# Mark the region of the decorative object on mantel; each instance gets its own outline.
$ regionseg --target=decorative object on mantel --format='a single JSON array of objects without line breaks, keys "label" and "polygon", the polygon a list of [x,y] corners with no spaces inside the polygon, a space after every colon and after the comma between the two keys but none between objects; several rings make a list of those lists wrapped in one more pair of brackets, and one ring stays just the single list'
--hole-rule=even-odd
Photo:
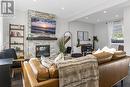
[{"label": "decorative object on mantel", "polygon": [[30,33],[29,35],[28,33],[28,37],[32,37],[34,36]]},{"label": "decorative object on mantel", "polygon": [[99,41],[97,36],[93,36],[93,50],[95,50],[95,43]]}]

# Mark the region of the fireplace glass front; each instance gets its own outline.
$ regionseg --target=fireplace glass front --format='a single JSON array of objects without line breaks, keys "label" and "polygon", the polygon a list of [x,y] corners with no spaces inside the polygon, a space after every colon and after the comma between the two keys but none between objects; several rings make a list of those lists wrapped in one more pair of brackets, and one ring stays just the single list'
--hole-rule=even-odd
[{"label": "fireplace glass front", "polygon": [[49,57],[50,55],[50,45],[37,45],[36,48],[36,57],[39,58],[42,56]]}]

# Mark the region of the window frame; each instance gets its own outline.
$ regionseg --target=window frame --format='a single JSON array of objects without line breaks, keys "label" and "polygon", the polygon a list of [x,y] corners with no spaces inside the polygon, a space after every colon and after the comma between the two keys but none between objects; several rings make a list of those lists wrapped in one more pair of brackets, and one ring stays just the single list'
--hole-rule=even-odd
[{"label": "window frame", "polygon": [[79,39],[81,41],[89,41],[89,32],[87,31],[77,31],[77,39]]},{"label": "window frame", "polygon": [[[122,21],[120,19],[119,21],[113,21],[113,25],[112,28],[113,26],[112,30],[111,43],[114,44],[124,43],[124,39],[123,30],[123,24],[121,23]],[[117,27],[118,27],[120,28],[117,28],[118,32],[119,30],[118,29],[121,28],[122,36],[123,39],[119,38],[114,39],[113,36],[113,32],[115,32],[114,29],[115,28]],[[117,22],[117,24],[115,23]],[[122,26],[120,27],[118,26]],[[118,22],[119,22],[119,23],[118,24]],[[119,39],[120,39],[120,40],[119,41]],[[116,30],[116,29],[115,29],[115,30]]]}]

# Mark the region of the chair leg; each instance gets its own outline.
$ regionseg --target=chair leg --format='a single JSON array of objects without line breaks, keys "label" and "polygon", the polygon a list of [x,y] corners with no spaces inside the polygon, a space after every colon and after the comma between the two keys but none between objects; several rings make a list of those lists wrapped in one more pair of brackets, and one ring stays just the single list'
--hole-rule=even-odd
[{"label": "chair leg", "polygon": [[15,74],[14,69],[12,69],[12,77],[11,75],[12,79],[14,76],[14,72]]},{"label": "chair leg", "polygon": [[121,87],[123,87],[123,80],[121,80]]}]

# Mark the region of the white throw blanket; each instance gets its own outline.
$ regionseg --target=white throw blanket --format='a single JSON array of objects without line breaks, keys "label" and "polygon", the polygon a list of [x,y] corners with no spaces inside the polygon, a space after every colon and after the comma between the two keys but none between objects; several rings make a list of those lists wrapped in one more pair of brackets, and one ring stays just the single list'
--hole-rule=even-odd
[{"label": "white throw blanket", "polygon": [[59,86],[62,87],[99,87],[99,76],[98,63],[95,57],[91,55],[88,55],[88,56],[77,58],[72,59],[70,60],[66,60],[57,64],[59,71]]}]

